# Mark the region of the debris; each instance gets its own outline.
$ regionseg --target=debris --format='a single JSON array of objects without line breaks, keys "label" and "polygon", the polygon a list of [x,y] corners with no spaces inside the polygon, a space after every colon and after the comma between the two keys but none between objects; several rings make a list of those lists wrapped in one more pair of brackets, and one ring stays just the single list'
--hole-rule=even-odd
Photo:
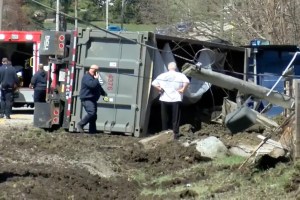
[{"label": "debris", "polygon": [[286,151],[285,150],[281,148],[277,148],[275,147],[269,154],[271,157],[276,158],[282,157],[286,155]]},{"label": "debris", "polygon": [[[275,141],[271,139],[268,139],[266,142],[266,143],[274,146],[279,148],[284,149],[281,144],[281,143]],[[266,137],[262,135],[257,135],[257,137],[263,140],[267,138]]]},{"label": "debris", "polygon": [[269,138],[270,137],[265,137],[261,142],[251,154],[240,166],[238,169],[242,169],[243,167],[254,154],[259,150],[262,145],[266,143],[266,142]]},{"label": "debris", "polygon": [[139,142],[143,145],[145,149],[153,149],[160,145],[165,144],[170,141],[174,140],[174,135],[172,131],[169,130],[161,132],[156,135],[142,139]]},{"label": "debris", "polygon": [[[228,98],[224,98],[222,108],[222,113],[216,118],[211,121],[218,123],[223,124],[225,123],[225,119],[228,114],[231,114],[235,112],[238,112],[238,108],[236,103],[227,99]],[[255,123],[263,126],[270,129],[276,128],[276,130],[279,126],[276,122],[268,118],[254,110],[249,108],[256,116],[255,117]],[[250,118],[254,118],[252,115]]]},{"label": "debris", "polygon": [[202,156],[210,158],[220,157],[224,156],[228,154],[228,150],[226,146],[224,145],[222,141],[221,141],[217,138],[213,136],[211,136],[209,137],[204,139],[197,142],[196,149],[200,152]]},{"label": "debris", "polygon": [[229,150],[230,154],[239,156],[244,157],[249,157],[251,155],[251,151],[250,148],[245,148],[241,145],[237,146],[234,146],[229,148]]},{"label": "debris", "polygon": [[187,186],[185,187],[191,187],[191,184],[189,183],[185,185]]},{"label": "debris", "polygon": [[296,118],[295,113],[293,113],[282,123],[280,133],[279,133],[281,136],[279,141],[284,148],[291,152],[293,152],[294,148],[294,140],[293,136],[295,131],[295,125],[294,125]]}]

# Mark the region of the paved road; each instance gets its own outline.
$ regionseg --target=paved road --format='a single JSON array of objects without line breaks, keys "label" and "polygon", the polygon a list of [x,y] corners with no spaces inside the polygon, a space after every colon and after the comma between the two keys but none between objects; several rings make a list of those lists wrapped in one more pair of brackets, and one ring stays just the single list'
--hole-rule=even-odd
[{"label": "paved road", "polygon": [[[18,108],[18,109],[13,108],[13,112],[11,116],[11,119],[0,118],[0,126],[12,126],[23,125],[27,125],[32,126],[33,124],[33,109],[22,109]],[[1,128],[0,130],[1,132]]]}]

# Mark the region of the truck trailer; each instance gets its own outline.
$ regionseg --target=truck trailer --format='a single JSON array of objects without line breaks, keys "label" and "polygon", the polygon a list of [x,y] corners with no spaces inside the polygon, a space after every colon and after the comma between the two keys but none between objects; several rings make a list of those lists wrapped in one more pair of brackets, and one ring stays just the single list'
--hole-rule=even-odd
[{"label": "truck trailer", "polygon": [[[80,28],[76,31],[65,32],[49,31],[43,31],[41,38],[41,44],[39,49],[40,59],[49,60],[49,72],[47,88],[47,101],[43,103],[35,103],[34,118],[34,125],[41,128],[48,129],[62,128],[71,132],[77,132],[76,125],[85,113],[79,98],[79,94],[82,76],[86,73],[91,64],[96,64],[100,66],[100,82],[108,95],[105,100],[101,98],[97,103],[98,107],[98,118],[96,124],[98,131],[108,133],[123,133],[139,137],[161,129],[158,95],[151,87],[152,80],[160,73],[166,71],[167,62],[176,61],[179,71],[185,62],[195,63],[199,61],[209,67],[232,76],[243,79],[243,76],[231,72],[243,73],[247,58],[247,49],[224,44],[187,39],[154,34],[150,32],[121,32],[117,33],[104,30],[84,29]],[[191,78],[191,88],[189,94],[184,96],[183,119],[182,123],[195,123],[199,116],[197,111],[205,107],[217,107],[222,105],[224,96],[235,96],[236,91],[225,91],[221,88],[212,86],[208,83]]]}]

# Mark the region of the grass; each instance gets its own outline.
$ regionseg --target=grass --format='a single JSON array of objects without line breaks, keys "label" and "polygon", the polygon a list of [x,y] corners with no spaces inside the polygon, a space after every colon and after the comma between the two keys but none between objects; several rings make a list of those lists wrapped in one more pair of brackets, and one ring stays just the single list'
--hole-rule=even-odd
[{"label": "grass", "polygon": [[130,177],[130,178],[136,181],[141,184],[142,182],[143,184],[146,180],[146,176],[147,177],[146,173],[141,170],[133,170],[132,172],[131,170]]},{"label": "grass", "polygon": [[276,168],[272,169],[270,169],[262,173],[258,173],[253,176],[253,180],[254,182],[263,186],[268,187],[272,186],[272,188],[277,188],[277,190],[280,190],[281,189],[291,181],[291,177],[293,177],[293,174],[297,171],[295,168],[291,167],[287,168],[288,167],[284,164],[279,164]]},{"label": "grass", "polygon": [[[156,26],[157,25],[149,24],[124,24],[123,26],[126,31],[154,31]],[[44,26],[46,29],[55,30],[55,23],[46,22],[45,21]],[[94,25],[101,28],[105,29],[106,27],[106,23],[104,22],[90,22]],[[72,29],[74,28],[74,24],[70,23],[67,25],[68,29]],[[80,23],[77,25],[80,27],[89,27],[89,25]],[[110,25],[116,25],[121,26],[121,25],[117,23],[113,23]],[[90,27],[92,27],[91,25]]]},{"label": "grass", "polygon": [[[238,170],[238,166],[246,159],[238,156],[227,156],[229,157],[218,158],[208,162],[202,162],[181,170],[154,176],[152,173],[148,173],[142,168],[128,170],[126,173],[130,179],[138,182],[141,189],[141,199],[171,199],[176,199],[187,191],[191,191],[195,198],[188,198],[183,197],[182,199],[249,199],[292,199],[289,195],[287,189],[295,188],[299,187],[297,181],[300,174],[300,161],[293,164],[281,163],[277,164],[276,168],[271,168],[267,170],[260,170],[248,165],[242,170]],[[82,156],[89,155],[94,152],[97,154],[99,150],[95,147],[99,146],[97,139],[86,136],[79,137],[65,133],[61,130],[53,133],[48,133],[40,129],[31,129],[27,128],[21,129],[17,127],[10,129],[15,134],[11,134],[7,131],[2,137],[6,144],[10,146],[19,145],[23,149],[30,149],[29,153],[38,150],[43,153],[52,154],[56,154],[62,157],[68,156],[67,158],[73,160],[80,160]],[[12,154],[15,152],[7,152]],[[176,182],[179,178],[180,182]]]},{"label": "grass", "polygon": [[244,157],[238,156],[227,156],[229,157],[225,157],[214,160],[214,162],[216,165],[225,166],[231,166],[242,163],[245,159]]},{"label": "grass", "polygon": [[161,185],[163,182],[170,181],[176,177],[176,174],[175,176],[170,174],[168,175],[161,176],[153,180],[152,179],[152,184]]},{"label": "grass", "polygon": [[[293,177],[297,172],[300,173],[297,164],[293,167],[287,167],[286,164],[279,164],[274,168],[269,169],[265,171],[260,171],[257,169],[248,169],[245,171],[238,171],[237,167],[243,162],[245,158],[237,156],[230,156],[228,157],[220,158],[210,162],[198,164],[190,168],[184,169],[168,175],[153,177],[151,177],[149,182],[157,187],[153,188],[146,186],[142,189],[141,195],[164,198],[169,197],[177,193],[177,196],[187,190],[194,191],[197,195],[196,199],[206,199],[212,197],[215,199],[263,199],[267,197],[271,199],[286,199],[288,195],[285,190],[285,187],[289,186]],[[195,176],[202,173],[205,175],[205,178],[197,180],[188,184],[185,183],[166,188],[161,183],[173,180],[180,177],[184,179],[184,177]]]},{"label": "grass", "polygon": [[[147,24],[123,24],[124,29],[127,31],[154,31],[156,26],[157,25]],[[105,22],[93,22],[91,23],[99,27],[103,28],[107,27],[106,26]],[[114,25],[121,26],[121,24],[115,23],[111,23],[111,25]]]}]

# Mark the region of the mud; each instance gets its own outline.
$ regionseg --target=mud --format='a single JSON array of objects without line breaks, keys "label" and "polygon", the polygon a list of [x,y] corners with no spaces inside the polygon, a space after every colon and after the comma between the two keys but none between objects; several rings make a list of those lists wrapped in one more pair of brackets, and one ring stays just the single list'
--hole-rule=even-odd
[{"label": "mud", "polygon": [[[63,130],[50,133],[33,127],[29,124],[24,123],[17,126],[10,122],[7,126],[4,120],[0,132],[0,199],[7,199],[115,199],[198,199],[199,192],[191,187],[196,182],[208,180],[218,171],[223,171],[228,174],[237,169],[238,165],[226,166],[211,165],[204,170],[200,169],[164,180],[153,182],[152,177],[167,176],[207,163],[211,163],[210,159],[202,157],[200,153],[193,147],[183,147],[180,142],[211,136],[216,136],[228,146],[241,142],[257,144],[261,141],[257,139],[255,131],[232,135],[225,127],[215,124],[203,124],[201,130],[193,131],[191,125],[185,125],[181,127],[181,136],[179,141],[172,141],[150,150],[145,150],[139,142],[139,138],[121,135],[98,134],[94,135],[68,133]],[[220,194],[233,191],[241,185],[234,182],[217,187],[212,190],[212,195]],[[285,187],[286,192],[293,192],[293,197],[297,197],[299,181],[299,174],[295,174],[292,183]],[[165,195],[149,194],[145,192],[145,188],[149,190],[175,190],[171,194]],[[183,190],[176,190],[182,185],[187,188]],[[249,180],[252,177],[249,172]],[[207,198],[214,198],[213,195]],[[248,177],[247,173],[243,176]]]},{"label": "mud", "polygon": [[128,151],[124,152],[123,159],[130,167],[139,168],[143,168],[149,173],[155,175],[158,173],[161,174],[168,172],[186,168],[192,165],[200,162],[210,160],[206,158],[203,158],[199,152],[193,147],[183,147],[177,142],[172,141],[164,145],[161,145],[154,149],[148,150],[144,150],[141,146],[137,146]]}]

